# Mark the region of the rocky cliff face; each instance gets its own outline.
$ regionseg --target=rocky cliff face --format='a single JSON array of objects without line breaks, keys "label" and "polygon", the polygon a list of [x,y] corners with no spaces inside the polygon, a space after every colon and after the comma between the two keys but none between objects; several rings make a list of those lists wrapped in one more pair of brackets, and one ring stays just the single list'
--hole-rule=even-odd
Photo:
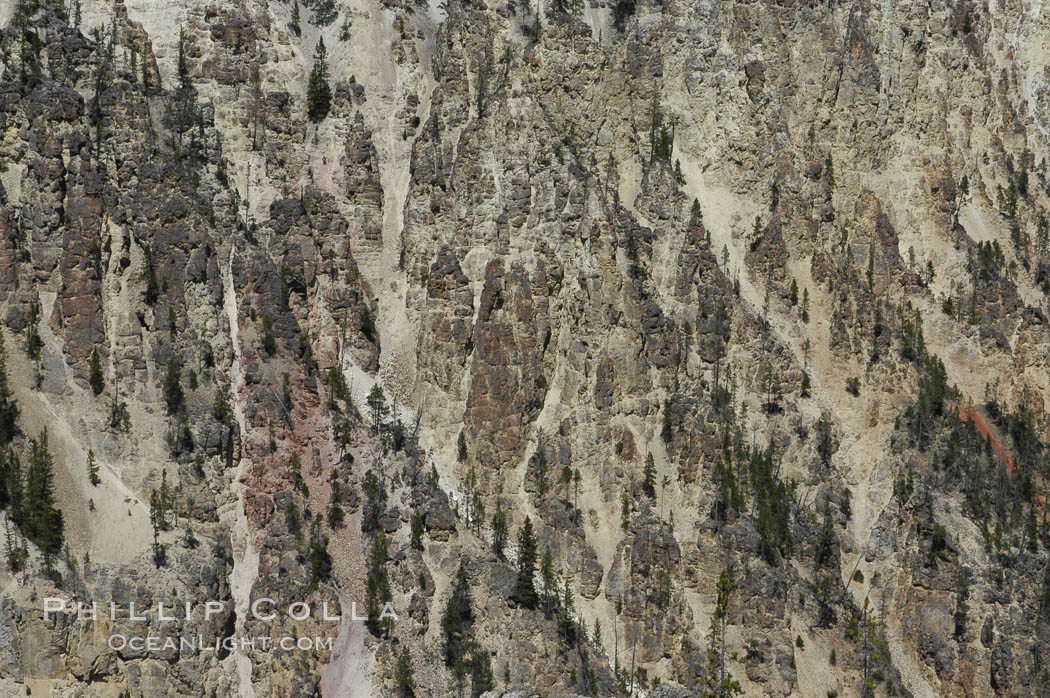
[{"label": "rocky cliff face", "polygon": [[[0,429],[7,561],[0,576],[0,691],[5,695],[342,696],[473,695],[1042,695],[1050,690],[1050,569],[1047,548],[1050,243],[1046,160],[1050,130],[1050,17],[1041,3],[613,3],[203,2],[13,0],[0,10],[0,312],[15,430]],[[331,645],[152,650],[113,646],[113,636],[331,638]],[[146,608],[146,620],[43,613],[47,598]],[[62,540],[50,539],[39,516],[41,443],[50,454]],[[307,85],[323,38],[331,108],[311,122]],[[535,537],[535,600],[521,592],[526,520]],[[308,620],[251,612],[305,602]],[[373,603],[389,600],[398,619],[383,623]],[[167,621],[157,602],[193,608]]]}]

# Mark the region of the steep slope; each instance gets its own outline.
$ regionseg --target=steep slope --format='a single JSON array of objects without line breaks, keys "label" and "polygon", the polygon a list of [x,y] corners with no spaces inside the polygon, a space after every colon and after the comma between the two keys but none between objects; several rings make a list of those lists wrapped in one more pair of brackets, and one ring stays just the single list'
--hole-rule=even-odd
[{"label": "steep slope", "polygon": [[[1041,3],[600,3],[190,2],[20,0],[0,14],[0,309],[18,433],[0,432],[9,565],[0,577],[0,687],[70,695],[370,696],[402,691],[411,666],[417,696],[518,690],[546,695],[729,695],[735,680],[744,695],[1038,695],[1049,690],[1050,582],[1046,528],[1048,351],[1050,70],[1045,53],[1050,21]],[[111,603],[194,602],[186,619],[44,619],[41,597]],[[235,644],[214,652],[113,649],[112,634],[332,640],[289,649]],[[63,531],[60,546],[38,524],[41,496],[16,499],[46,428]],[[307,108],[323,42],[330,109],[314,122]],[[309,618],[261,617],[254,608],[307,603]],[[536,533],[535,575],[521,575],[525,523]],[[100,483],[90,483],[87,449],[100,465]],[[398,614],[389,625],[378,614],[386,600]]]}]

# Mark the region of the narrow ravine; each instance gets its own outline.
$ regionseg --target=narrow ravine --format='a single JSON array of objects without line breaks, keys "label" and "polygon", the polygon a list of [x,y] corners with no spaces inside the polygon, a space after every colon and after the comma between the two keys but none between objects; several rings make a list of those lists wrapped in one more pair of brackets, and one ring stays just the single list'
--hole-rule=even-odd
[{"label": "narrow ravine", "polygon": [[[233,412],[241,435],[241,447],[233,483],[236,500],[235,518],[230,521],[234,560],[229,580],[236,613],[235,633],[242,633],[250,602],[251,590],[258,576],[259,556],[245,511],[244,500],[246,486],[243,482],[249,465],[249,460],[244,445],[247,427],[239,397],[244,381],[241,352],[239,342],[238,307],[234,286],[232,268],[236,244],[231,244],[229,259],[223,273],[224,307],[229,326],[233,358],[230,373]],[[251,676],[252,672],[251,660],[242,650],[236,649],[231,654],[236,667],[239,683],[239,694],[241,698],[256,698]]]}]

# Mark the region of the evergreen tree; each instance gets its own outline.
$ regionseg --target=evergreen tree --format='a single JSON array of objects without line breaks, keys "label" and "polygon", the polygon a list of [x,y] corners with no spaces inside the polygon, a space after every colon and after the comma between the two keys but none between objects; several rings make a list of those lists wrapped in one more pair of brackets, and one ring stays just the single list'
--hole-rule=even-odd
[{"label": "evergreen tree", "polygon": [[569,578],[567,575],[563,580],[559,607],[558,622],[559,631],[567,643],[572,647],[575,643],[577,638],[574,602]]},{"label": "evergreen tree", "polygon": [[20,460],[13,450],[8,450],[6,459],[4,489],[6,493],[10,519],[18,526],[22,525],[25,516],[24,481]]},{"label": "evergreen tree", "polygon": [[7,566],[11,574],[16,574],[24,570],[29,554],[28,548],[25,543],[24,539],[19,540],[18,534],[13,531],[10,519],[5,524]]},{"label": "evergreen tree", "polygon": [[489,652],[482,647],[476,642],[472,642],[469,661],[471,681],[471,698],[478,698],[487,691],[491,691],[494,687],[494,679]]},{"label": "evergreen tree", "polygon": [[471,498],[471,515],[470,519],[474,526],[475,533],[480,536],[482,527],[484,522],[485,512],[485,506],[480,491],[475,489]]},{"label": "evergreen tree", "polygon": [[412,548],[422,552],[424,548],[423,539],[425,530],[424,521],[424,517],[422,512],[417,512],[413,514],[411,521],[411,527],[410,544]]},{"label": "evergreen tree", "polygon": [[573,478],[574,488],[574,499],[573,503],[574,513],[574,517],[577,521],[579,517],[578,498],[578,492],[582,478],[582,477],[578,468],[574,470]]},{"label": "evergreen tree", "polygon": [[154,489],[151,491],[150,504],[150,519],[153,536],[153,547],[152,545],[154,565],[158,568],[162,567],[166,561],[166,545],[159,543],[159,533],[165,520],[164,507],[164,498],[158,490]]},{"label": "evergreen tree", "polygon": [[43,43],[38,33],[36,25],[38,21],[34,16],[40,8],[38,0],[18,0],[14,7],[14,12],[10,24],[15,31],[14,36],[20,40],[20,77],[23,82],[32,87],[38,84],[43,78],[41,59],[42,47]]},{"label": "evergreen tree", "polygon": [[367,616],[366,625],[373,636],[388,635],[393,620],[389,618],[380,618],[383,605],[390,600],[391,596],[388,573],[386,569],[388,546],[385,533],[379,532],[373,539],[368,555],[368,575],[366,581],[366,610]]},{"label": "evergreen tree", "polygon": [[305,497],[309,497],[309,490],[307,485],[302,476],[301,467],[302,469],[301,459],[298,453],[293,452],[289,460],[288,467],[289,473],[292,479],[293,487]]},{"label": "evergreen tree", "polygon": [[89,449],[87,463],[87,467],[90,484],[96,487],[101,481],[99,474],[99,469],[92,449]]},{"label": "evergreen tree", "polygon": [[102,369],[100,356],[97,348],[94,348],[90,358],[90,372],[89,381],[92,391],[96,396],[102,393],[104,389],[104,377]]},{"label": "evergreen tree", "polygon": [[540,574],[542,585],[542,594],[544,613],[547,618],[551,618],[553,611],[557,608],[559,600],[558,593],[558,576],[554,569],[553,557],[548,546],[545,550],[540,563]]},{"label": "evergreen tree", "polygon": [[673,436],[673,421],[671,407],[671,400],[668,398],[664,400],[662,420],[661,437],[665,443],[671,443]]},{"label": "evergreen tree", "polygon": [[536,461],[536,478],[538,492],[541,498],[546,494],[547,486],[548,465],[545,447],[541,441],[538,447],[535,455]]},{"label": "evergreen tree", "polygon": [[228,381],[225,381],[217,388],[212,407],[212,413],[216,420],[223,424],[228,424],[232,416],[232,409],[230,403],[230,386]]},{"label": "evergreen tree", "polygon": [[6,353],[2,331],[0,331],[0,449],[6,447],[13,439],[17,430],[17,421],[19,414],[19,409],[9,386],[6,368]]},{"label": "evergreen tree", "polygon": [[290,27],[297,37],[301,34],[300,15],[300,9],[298,0],[294,0],[293,4]]},{"label": "evergreen tree", "polygon": [[712,627],[708,655],[707,670],[702,683],[701,695],[705,698],[725,698],[732,695],[742,693],[741,686],[726,669],[726,630],[729,594],[735,589],[736,585],[728,569],[723,569],[719,577],[716,587],[717,594],[715,611],[712,617]]},{"label": "evergreen tree", "polygon": [[334,0],[315,0],[312,7],[313,17],[313,23],[321,28],[329,25],[335,20],[338,15]]},{"label": "evergreen tree", "polygon": [[833,433],[832,429],[831,414],[825,410],[822,414],[816,425],[816,431],[817,441],[816,448],[822,464],[826,467],[830,466],[830,461],[834,451]]},{"label": "evergreen tree", "polygon": [[273,330],[273,317],[265,313],[262,317],[262,324],[263,328],[262,345],[264,350],[268,356],[273,356],[277,350],[277,345],[275,336]]},{"label": "evergreen tree", "polygon": [[323,39],[320,37],[314,55],[314,64],[309,79],[307,91],[308,118],[315,123],[322,121],[328,114],[331,104],[331,91],[328,80],[327,54]]},{"label": "evergreen tree", "polygon": [[43,346],[43,342],[39,330],[40,310],[38,302],[31,302],[26,321],[26,352],[29,358],[36,360],[40,359]]},{"label": "evergreen tree", "polygon": [[396,665],[394,678],[395,682],[395,694],[397,698],[415,698],[415,681],[411,661],[411,655],[408,647],[404,646],[398,657]]},{"label": "evergreen tree", "polygon": [[451,667],[457,664],[467,653],[473,630],[474,617],[467,575],[465,566],[461,563],[454,580],[452,590],[441,619],[444,658],[446,666]]},{"label": "evergreen tree", "polygon": [[330,475],[330,503],[327,515],[328,523],[329,527],[334,529],[342,526],[345,518],[345,513],[342,507],[343,497],[341,484],[338,480],[338,475],[337,470],[333,469]]},{"label": "evergreen tree", "polygon": [[538,599],[534,584],[534,579],[537,551],[537,544],[530,518],[526,517],[518,539],[518,571],[511,597],[518,604],[527,608],[535,608]]},{"label": "evergreen tree", "polygon": [[457,441],[457,460],[460,462],[464,462],[467,458],[468,454],[466,441],[464,432],[461,429]]},{"label": "evergreen tree", "polygon": [[833,556],[837,545],[837,540],[835,536],[830,504],[825,500],[823,515],[823,520],[814,552],[814,556],[817,567],[819,569],[827,565],[833,560]]},{"label": "evergreen tree", "polygon": [[328,539],[322,532],[320,527],[321,521],[319,516],[314,519],[311,529],[311,534],[309,556],[311,568],[311,575],[309,585],[311,589],[316,589],[318,584],[330,578],[332,571],[332,559],[327,547]]},{"label": "evergreen tree", "polygon": [[170,95],[164,118],[165,124],[171,131],[171,144],[177,160],[182,158],[184,151],[184,145],[187,134],[191,135],[191,153],[195,159],[199,152],[200,141],[199,134],[195,136],[192,131],[195,126],[203,126],[196,100],[196,93],[191,81],[188,60],[188,43],[184,30],[180,27],[177,49],[177,84]]},{"label": "evergreen tree", "polygon": [[655,498],[655,482],[656,472],[654,458],[651,452],[647,456],[645,466],[643,472],[643,477],[642,490],[645,495],[651,498]]},{"label": "evergreen tree", "polygon": [[378,476],[371,469],[366,472],[362,483],[362,487],[365,497],[362,514],[361,525],[362,532],[371,533],[380,530],[380,519],[385,511],[386,491]]},{"label": "evergreen tree", "polygon": [[48,443],[48,434],[46,426],[38,439],[31,440],[29,465],[27,469],[25,483],[25,521],[21,528],[26,537],[40,547],[46,554],[55,555],[61,551],[63,536],[63,515],[55,506],[53,487],[53,460]]},{"label": "evergreen tree", "polygon": [[497,498],[496,510],[492,518],[493,540],[493,551],[499,560],[505,560],[505,550],[508,534],[508,525],[506,515],[502,508],[501,502]]},{"label": "evergreen tree", "polygon": [[7,455],[4,451],[0,450],[0,511],[6,510],[10,503],[9,489],[10,467]]},{"label": "evergreen tree", "polygon": [[381,386],[375,384],[369,393],[366,399],[366,403],[371,410],[373,430],[379,431],[383,423],[383,420],[389,411],[389,407],[387,406],[384,392]]},{"label": "evergreen tree", "polygon": [[143,245],[144,263],[144,268],[142,277],[146,284],[145,299],[148,305],[153,306],[159,298],[160,290],[155,271],[151,246],[149,245]]},{"label": "evergreen tree", "polygon": [[184,393],[181,384],[181,362],[177,359],[173,357],[167,364],[166,374],[164,384],[164,396],[166,408],[169,415],[174,415],[178,413],[184,404]]}]

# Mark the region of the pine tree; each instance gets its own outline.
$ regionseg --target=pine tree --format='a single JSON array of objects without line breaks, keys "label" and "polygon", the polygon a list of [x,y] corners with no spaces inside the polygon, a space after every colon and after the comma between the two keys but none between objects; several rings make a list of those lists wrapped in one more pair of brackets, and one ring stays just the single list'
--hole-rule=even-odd
[{"label": "pine tree", "polygon": [[655,498],[655,478],[656,474],[654,458],[651,451],[647,456],[643,474],[642,490],[645,495],[651,498]]},{"label": "pine tree", "polygon": [[53,460],[48,443],[48,434],[46,426],[38,439],[31,440],[30,457],[25,483],[25,522],[21,527],[24,534],[47,554],[56,555],[61,551],[63,536],[63,515],[55,506],[53,487]]},{"label": "pine tree", "polygon": [[200,138],[192,135],[191,131],[195,125],[203,126],[197,104],[195,91],[191,82],[188,58],[188,42],[184,30],[180,27],[177,49],[177,85],[170,95],[164,116],[165,124],[171,131],[171,145],[177,160],[182,159],[184,142],[187,134],[191,134],[193,149],[192,154],[197,155]]},{"label": "pine tree", "polygon": [[390,593],[389,577],[386,568],[388,546],[385,533],[379,532],[373,539],[368,555],[368,575],[366,581],[366,608],[367,616],[366,625],[371,633],[377,637],[389,634],[391,623],[391,618],[380,618],[383,605],[390,600]]},{"label": "pine tree", "polygon": [[216,420],[223,424],[228,424],[232,416],[232,409],[230,405],[230,387],[228,381],[225,381],[217,388],[212,407],[212,413]]},{"label": "pine tree", "polygon": [[466,441],[464,432],[461,429],[457,441],[457,460],[460,462],[464,462],[467,458],[468,454]]},{"label": "pine tree", "polygon": [[322,36],[318,42],[314,55],[314,64],[309,78],[307,94],[308,118],[315,123],[322,121],[328,114],[331,104],[331,91],[328,81],[327,53]]},{"label": "pine tree", "polygon": [[15,31],[14,36],[20,38],[21,80],[31,86],[38,85],[42,78],[42,66],[41,62],[42,42],[35,26],[37,21],[34,17],[39,8],[38,0],[18,0],[14,7],[14,12],[10,22],[11,26]]},{"label": "pine tree", "polygon": [[311,529],[311,534],[309,556],[311,568],[311,573],[309,585],[310,589],[316,589],[318,584],[330,578],[332,571],[333,562],[327,547],[328,539],[322,532],[320,526],[320,517],[315,517]]},{"label": "pine tree", "polygon": [[412,515],[411,524],[410,545],[414,550],[423,551],[424,547],[423,542],[423,538],[425,531],[424,520],[424,516],[422,512],[417,512]]},{"label": "pine tree", "polygon": [[4,451],[0,450],[0,511],[6,510],[11,502],[8,489],[10,476],[10,467],[7,455]]},{"label": "pine tree", "polygon": [[547,486],[548,465],[545,447],[541,441],[536,453],[536,478],[538,492],[541,498],[546,494]]},{"label": "pine tree", "polygon": [[321,28],[329,25],[335,20],[338,15],[334,0],[315,0],[312,7],[313,17],[313,23]]},{"label": "pine tree", "polygon": [[395,695],[399,698],[415,698],[415,681],[411,661],[411,655],[408,647],[404,646],[398,658],[395,668]]},{"label": "pine tree", "polygon": [[268,356],[273,356],[277,350],[277,344],[273,329],[274,322],[272,316],[265,314],[262,317],[262,347]]},{"label": "pine tree", "polygon": [[382,482],[373,470],[369,469],[364,476],[362,484],[365,500],[362,511],[361,528],[363,533],[371,533],[380,530],[380,520],[386,509],[386,492]]},{"label": "pine tree", "polygon": [[7,566],[11,574],[16,574],[24,570],[29,554],[27,547],[24,540],[18,541],[17,534],[12,531],[11,521],[9,519],[5,524]]},{"label": "pine tree", "polygon": [[143,248],[144,262],[143,279],[146,283],[145,298],[146,303],[151,306],[155,304],[159,297],[160,291],[155,271],[151,246],[146,244]]},{"label": "pine tree", "polygon": [[151,491],[150,504],[150,519],[153,536],[153,557],[154,563],[157,568],[164,566],[166,559],[166,545],[159,542],[159,532],[162,527],[162,523],[165,519],[164,510],[164,500],[161,494],[155,489]]},{"label": "pine tree", "polygon": [[300,9],[298,0],[294,0],[293,4],[290,27],[297,37],[301,34],[300,15]]},{"label": "pine tree", "polygon": [[527,608],[535,608],[538,600],[534,584],[534,578],[537,553],[537,544],[530,518],[526,517],[518,539],[518,571],[511,597],[518,604]]},{"label": "pine tree", "polygon": [[101,481],[99,474],[99,469],[92,449],[89,449],[87,463],[87,467],[90,484],[96,487]]},{"label": "pine tree", "polygon": [[832,456],[834,452],[833,433],[831,418],[830,413],[825,411],[817,423],[816,433],[817,437],[817,452],[824,467],[828,467]]},{"label": "pine tree", "polygon": [[710,640],[706,675],[703,680],[700,695],[706,698],[725,698],[731,695],[743,693],[741,686],[726,669],[726,631],[729,594],[735,589],[736,585],[727,569],[723,569],[716,585],[717,594],[715,611],[712,616]]},{"label": "pine tree", "polygon": [[100,356],[97,348],[94,348],[90,358],[90,368],[89,383],[93,393],[97,396],[104,390],[104,377],[102,369]]},{"label": "pine tree", "polygon": [[40,359],[43,343],[39,331],[40,310],[38,302],[31,302],[26,321],[26,352],[29,358],[36,360]]},{"label": "pine tree", "polygon": [[480,491],[475,489],[471,498],[471,515],[470,519],[473,524],[476,534],[480,536],[482,527],[484,522],[485,512],[485,506]]},{"label": "pine tree", "polygon": [[381,386],[375,384],[367,396],[366,403],[371,410],[373,429],[379,431],[386,415],[389,411],[389,407],[387,406],[384,392]]},{"label": "pine tree", "polygon": [[569,576],[567,575],[563,580],[563,586],[561,591],[558,622],[559,630],[563,637],[570,646],[574,645],[577,638],[574,602]]},{"label": "pine tree", "polygon": [[19,414],[19,409],[9,386],[6,368],[6,351],[4,345],[3,334],[0,330],[0,449],[6,447],[13,439],[17,430],[17,421]]},{"label": "pine tree", "polygon": [[665,443],[670,444],[673,438],[673,418],[670,398],[666,398],[664,402],[663,407],[661,437]]},{"label": "pine tree", "polygon": [[573,478],[574,488],[574,499],[573,503],[574,515],[578,520],[579,515],[578,502],[578,492],[582,478],[582,477],[578,468],[574,470]]},{"label": "pine tree", "polygon": [[476,642],[472,642],[469,660],[471,683],[471,698],[478,698],[487,691],[491,691],[494,687],[494,678],[491,666],[490,654]]},{"label": "pine tree", "polygon": [[492,518],[493,540],[493,551],[499,560],[505,560],[505,550],[508,534],[508,525],[506,515],[502,508],[501,501],[497,499],[496,510]]},{"label": "pine tree", "polygon": [[553,557],[548,546],[545,550],[540,562],[540,575],[542,586],[542,597],[544,613],[547,618],[551,618],[553,613],[558,607],[559,600],[558,591],[558,574],[554,568]]},{"label": "pine tree", "polygon": [[441,626],[443,641],[443,653],[446,666],[454,667],[467,652],[473,629],[474,618],[468,580],[465,566],[461,563],[454,580],[451,594],[447,602],[441,620]]},{"label": "pine tree", "polygon": [[330,503],[327,515],[328,523],[329,527],[334,529],[342,526],[345,518],[345,513],[342,507],[343,497],[341,484],[338,479],[337,469],[333,469],[330,474]]},{"label": "pine tree", "polygon": [[20,527],[24,521],[25,504],[24,495],[24,480],[20,460],[13,450],[8,450],[5,468],[4,489],[6,493],[10,519]]},{"label": "pine tree", "polygon": [[184,404],[184,393],[181,384],[181,362],[177,359],[173,357],[167,364],[166,374],[164,384],[164,396],[166,408],[169,415],[174,415],[178,413]]}]

